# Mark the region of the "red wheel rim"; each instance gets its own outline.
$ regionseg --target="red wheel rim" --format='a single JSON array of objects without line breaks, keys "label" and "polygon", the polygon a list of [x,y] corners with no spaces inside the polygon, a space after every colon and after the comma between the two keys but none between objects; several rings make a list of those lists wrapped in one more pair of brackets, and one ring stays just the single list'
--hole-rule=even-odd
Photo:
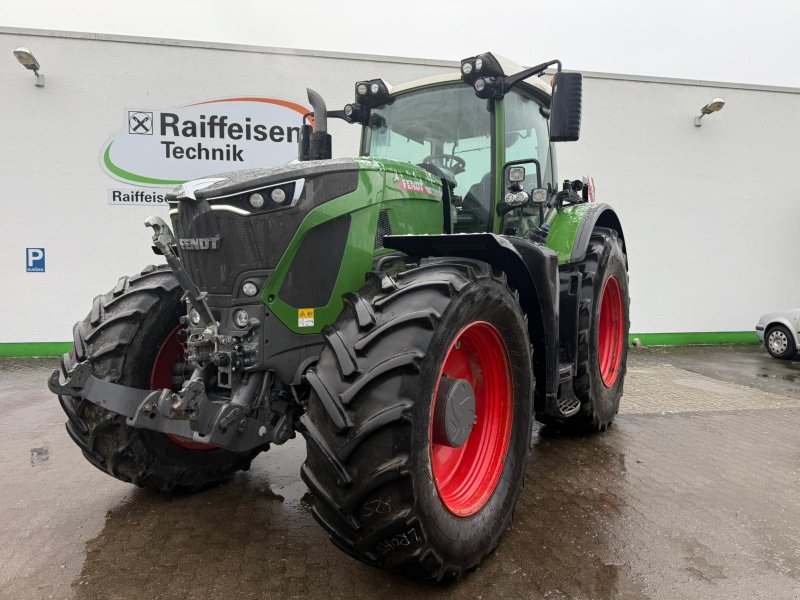
[{"label": "red wheel rim", "polygon": [[599,367],[603,384],[608,388],[612,387],[618,378],[622,359],[624,339],[624,314],[621,287],[616,277],[612,275],[606,281],[601,296],[597,346]]},{"label": "red wheel rim", "polygon": [[[150,389],[172,389],[172,371],[175,364],[183,355],[184,350],[179,337],[182,328],[178,325],[169,335],[160,348],[151,371]],[[216,447],[169,434],[165,434],[171,441],[187,449],[194,450],[210,450]]]},{"label": "red wheel rim", "polygon": [[[456,516],[465,517],[475,514],[485,505],[493,493],[502,473],[509,445],[512,426],[512,386],[510,362],[505,344],[496,328],[487,322],[477,321],[463,328],[449,347],[439,374],[431,410],[430,451],[433,476],[438,493],[445,507]],[[463,379],[469,382],[475,394],[475,423],[467,440],[462,446],[455,448],[435,442],[433,434],[433,418],[439,385],[443,377]]]}]

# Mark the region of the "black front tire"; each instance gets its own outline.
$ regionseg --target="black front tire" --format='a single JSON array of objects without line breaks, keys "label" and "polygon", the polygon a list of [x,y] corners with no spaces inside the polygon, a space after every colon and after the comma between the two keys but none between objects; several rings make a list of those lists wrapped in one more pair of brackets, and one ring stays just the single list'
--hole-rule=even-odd
[{"label": "black front tire", "polygon": [[793,358],[797,352],[796,344],[790,331],[784,325],[773,325],[766,330],[765,335],[765,346],[770,355],[776,358],[786,360]]},{"label": "black front tire", "polygon": [[[105,380],[141,389],[149,389],[152,368],[161,345],[178,325],[185,308],[181,301],[182,291],[168,267],[150,267],[135,276],[121,278],[113,290],[95,298],[91,312],[84,320],[74,325],[74,346],[62,359],[62,371],[66,372],[79,362],[90,359],[96,376]],[[117,479],[164,492],[193,492],[223,481],[239,470],[247,469],[256,453],[237,453],[221,449],[195,450],[185,448],[161,433],[127,426],[124,418],[80,397],[58,396],[67,417],[67,431],[91,464]]]},{"label": "black front tire", "polygon": [[[527,322],[503,275],[496,275],[487,264],[469,260],[435,259],[399,273],[373,276],[359,293],[346,296],[345,310],[335,324],[324,331],[327,342],[316,366],[306,373],[313,390],[307,413],[302,419],[308,454],[301,474],[315,496],[313,514],[339,548],[360,561],[410,577],[438,581],[459,579],[494,549],[510,523],[522,485],[531,430],[533,380]],[[512,400],[509,443],[499,480],[485,504],[471,516],[458,517],[445,506],[434,482],[430,442],[432,402],[442,364],[454,339],[469,323],[488,322],[500,333],[509,357]]]}]

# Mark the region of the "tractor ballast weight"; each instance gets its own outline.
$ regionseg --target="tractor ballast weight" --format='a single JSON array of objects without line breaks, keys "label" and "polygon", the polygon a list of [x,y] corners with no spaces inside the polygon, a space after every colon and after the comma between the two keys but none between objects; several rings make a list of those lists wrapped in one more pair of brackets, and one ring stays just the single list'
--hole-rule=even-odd
[{"label": "tractor ballast weight", "polygon": [[[73,347],[47,382],[68,415],[67,430],[92,465],[119,479],[166,492],[199,490],[248,467],[253,456],[302,433],[308,452],[301,474],[315,498],[312,513],[339,548],[365,563],[435,581],[458,579],[493,551],[509,524],[522,486],[533,418],[556,427],[598,432],[608,427],[616,414],[623,389],[629,328],[627,256],[620,220],[608,205],[593,202],[593,184],[584,180],[557,182],[553,142],[579,139],[583,83],[580,74],[563,72],[559,60],[525,69],[488,52],[461,60],[460,72],[393,87],[380,78],[355,83],[355,101],[340,111],[328,111],[321,94],[308,90],[313,111],[303,119],[297,162],[280,167],[228,173],[184,183],[168,195],[171,226],[159,217],[148,218],[154,251],[167,261],[120,280],[73,329]],[[361,153],[355,158],[333,159],[327,119],[339,118],[362,127]],[[554,67],[553,87],[538,77]]]}]

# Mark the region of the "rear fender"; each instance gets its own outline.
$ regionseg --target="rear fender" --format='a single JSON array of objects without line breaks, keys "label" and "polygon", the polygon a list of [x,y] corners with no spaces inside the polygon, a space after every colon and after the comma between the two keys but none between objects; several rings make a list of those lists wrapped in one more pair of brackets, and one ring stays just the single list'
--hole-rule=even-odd
[{"label": "rear fender", "polygon": [[457,257],[481,260],[506,273],[509,284],[519,292],[521,307],[528,317],[529,335],[534,348],[534,372],[536,379],[535,411],[544,413],[548,399],[555,401],[558,391],[558,368],[559,364],[558,343],[558,316],[559,312],[558,263],[556,253],[544,246],[524,239],[508,237],[487,233],[477,234],[384,236],[384,247],[396,249],[414,258],[437,257]]}]

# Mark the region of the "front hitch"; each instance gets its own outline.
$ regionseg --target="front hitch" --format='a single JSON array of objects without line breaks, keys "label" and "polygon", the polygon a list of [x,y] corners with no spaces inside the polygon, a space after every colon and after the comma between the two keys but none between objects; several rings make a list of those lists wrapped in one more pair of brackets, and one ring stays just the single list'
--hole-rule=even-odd
[{"label": "front hitch", "polygon": [[[132,427],[148,429],[219,447],[242,452],[254,449],[272,441],[271,429],[266,428],[264,423],[250,417],[246,406],[232,402],[212,401],[207,395],[202,378],[192,378],[178,393],[167,389],[155,390],[142,390],[106,381],[95,376],[91,362],[85,360],[68,372],[63,383],[58,370],[54,370],[48,381],[50,391],[60,396],[81,397],[109,411],[126,417],[126,424]],[[253,387],[257,390],[261,387],[262,377],[254,374]]]}]

